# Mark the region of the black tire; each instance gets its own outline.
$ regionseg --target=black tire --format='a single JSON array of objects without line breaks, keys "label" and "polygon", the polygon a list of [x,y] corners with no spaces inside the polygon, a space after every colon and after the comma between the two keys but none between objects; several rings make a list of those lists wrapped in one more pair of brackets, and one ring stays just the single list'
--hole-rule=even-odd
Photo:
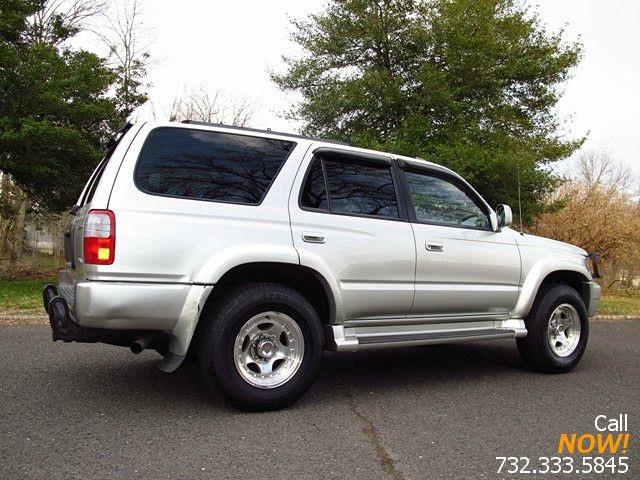
[{"label": "black tire", "polygon": [[[202,319],[205,323],[199,333],[197,358],[202,376],[209,387],[214,389],[217,385],[226,399],[239,409],[250,411],[263,411],[283,408],[292,404],[304,395],[312,385],[319,372],[324,346],[324,340],[322,326],[317,313],[309,302],[298,292],[281,284],[269,283],[255,283],[242,286],[229,292],[212,310],[207,318]],[[287,382],[274,388],[258,388],[245,381],[237,369],[233,359],[235,339],[243,325],[252,317],[266,311],[274,311],[284,313],[294,320],[302,332],[304,340],[304,354],[299,368]]]},{"label": "black tire", "polygon": [[[531,368],[547,373],[565,373],[571,371],[579,362],[585,352],[589,333],[589,325],[586,306],[583,299],[575,289],[565,284],[552,284],[542,286],[531,310],[525,321],[528,332],[526,337],[517,339],[517,347],[522,358]],[[557,307],[563,304],[571,304],[578,312],[580,323],[580,336],[575,350],[568,356],[559,356],[554,353],[548,341],[547,330],[551,316]]]}]

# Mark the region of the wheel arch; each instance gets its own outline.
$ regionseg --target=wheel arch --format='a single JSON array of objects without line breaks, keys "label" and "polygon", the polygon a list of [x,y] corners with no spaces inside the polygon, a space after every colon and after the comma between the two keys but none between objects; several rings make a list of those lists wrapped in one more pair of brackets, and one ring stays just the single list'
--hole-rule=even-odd
[{"label": "wheel arch", "polygon": [[244,284],[260,282],[270,282],[285,285],[301,293],[315,308],[323,324],[331,323],[335,317],[336,307],[335,299],[331,288],[325,278],[317,271],[308,267],[298,264],[279,262],[249,262],[237,265],[231,268],[220,277],[216,283],[203,308],[203,313],[214,305],[229,290]]},{"label": "wheel arch", "polygon": [[212,310],[220,298],[232,288],[248,283],[263,282],[273,282],[289,286],[302,294],[316,309],[323,324],[327,325],[335,321],[339,308],[337,302],[339,295],[335,285],[328,279],[315,269],[301,265],[295,249],[282,247],[237,246],[225,249],[208,260],[196,276],[188,298],[170,336],[169,354],[166,366],[160,368],[167,372],[175,370],[181,363],[199,333],[200,320]]},{"label": "wheel arch", "polygon": [[591,279],[591,275],[586,268],[580,265],[568,262],[560,262],[554,259],[550,259],[539,263],[532,268],[522,284],[521,290],[516,305],[510,315],[515,318],[523,318],[528,315],[541,288],[545,285],[553,283],[565,283],[572,287],[580,294],[584,301],[587,307],[590,303],[588,283]]}]

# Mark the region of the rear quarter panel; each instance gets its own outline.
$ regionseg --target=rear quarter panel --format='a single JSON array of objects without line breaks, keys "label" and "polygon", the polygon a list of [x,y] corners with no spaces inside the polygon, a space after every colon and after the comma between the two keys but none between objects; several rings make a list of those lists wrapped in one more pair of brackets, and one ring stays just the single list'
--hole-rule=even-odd
[{"label": "rear quarter panel", "polygon": [[[292,243],[287,206],[291,178],[295,175],[306,146],[304,141],[299,141],[278,174],[261,204],[255,206],[158,196],[145,193],[138,189],[134,182],[134,171],[138,156],[148,134],[155,128],[166,124],[148,123],[141,129],[122,162],[108,202],[108,208],[114,211],[116,219],[116,247],[115,260],[112,265],[93,267],[90,276],[96,280],[175,283],[214,283],[222,270],[233,267],[235,262],[246,263],[248,257],[237,252],[253,252],[253,261],[260,261],[261,245],[267,245],[278,250],[281,259],[295,264],[299,261]],[[171,124],[175,128],[201,129],[211,131],[211,127]]]}]

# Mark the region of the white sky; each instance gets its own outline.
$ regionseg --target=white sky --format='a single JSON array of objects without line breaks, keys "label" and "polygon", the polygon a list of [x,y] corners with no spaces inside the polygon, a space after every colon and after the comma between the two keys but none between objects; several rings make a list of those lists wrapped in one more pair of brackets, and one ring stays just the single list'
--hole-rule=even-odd
[{"label": "white sky", "polygon": [[[324,0],[219,1],[203,0],[182,0],[178,2],[166,0],[147,0],[145,4],[145,22],[150,28],[151,52],[155,62],[149,70],[150,96],[154,111],[162,113],[185,87],[204,86],[211,91],[220,90],[228,94],[251,98],[256,104],[256,113],[251,123],[254,127],[296,132],[296,126],[278,115],[293,104],[296,96],[280,92],[270,80],[268,70],[282,70],[281,55],[295,53],[298,49],[289,41],[290,17],[298,18],[322,8]],[[561,114],[567,117],[566,131],[574,137],[589,134],[585,149],[606,150],[617,159],[631,167],[636,175],[640,175],[640,151],[637,147],[640,131],[640,0],[538,0],[528,2],[537,9],[542,19],[552,30],[565,29],[567,39],[574,40],[580,38],[584,46],[584,59],[566,86],[566,92],[558,107]],[[139,115],[148,117],[150,109],[146,108]]]}]

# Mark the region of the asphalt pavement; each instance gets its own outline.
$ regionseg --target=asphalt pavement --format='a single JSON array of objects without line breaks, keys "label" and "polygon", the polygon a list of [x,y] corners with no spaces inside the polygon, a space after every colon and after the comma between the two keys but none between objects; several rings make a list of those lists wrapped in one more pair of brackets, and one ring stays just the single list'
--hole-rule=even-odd
[{"label": "asphalt pavement", "polygon": [[127,349],[103,345],[52,343],[46,326],[0,326],[0,479],[301,479],[305,478],[366,479],[498,478],[496,456],[555,456],[559,433],[594,433],[595,416],[629,414],[631,471],[619,478],[640,478],[638,438],[640,417],[640,321],[592,321],[589,347],[576,371],[563,375],[545,375],[530,371],[520,362],[514,341],[507,340],[352,353],[327,353],[319,381],[301,401],[284,411],[248,414],[236,411],[201,385],[195,364],[186,364],[173,374],[165,374],[153,368],[160,356],[150,351],[135,357]]}]

